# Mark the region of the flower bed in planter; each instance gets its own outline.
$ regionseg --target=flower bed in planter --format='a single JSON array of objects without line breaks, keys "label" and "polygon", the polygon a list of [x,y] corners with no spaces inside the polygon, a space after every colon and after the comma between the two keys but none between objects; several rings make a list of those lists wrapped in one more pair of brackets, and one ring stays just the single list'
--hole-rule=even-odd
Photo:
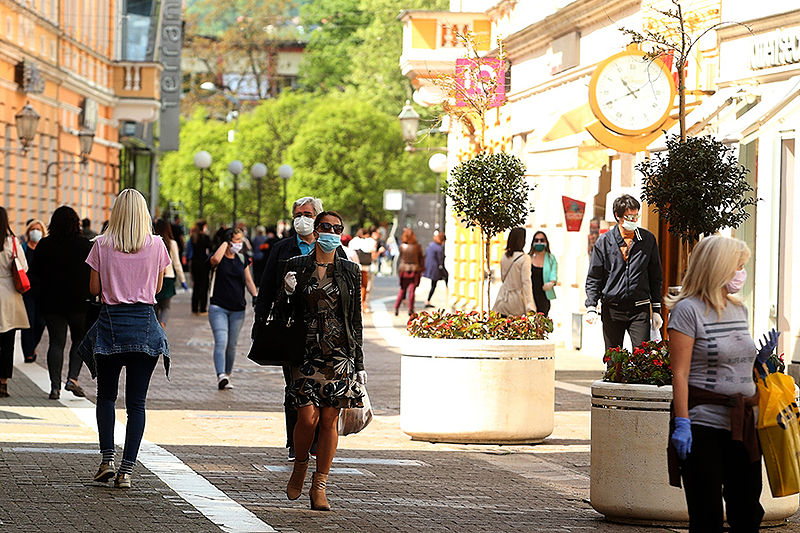
[{"label": "flower bed in planter", "polygon": [[[595,381],[592,386],[591,431],[590,504],[610,521],[655,525],[673,525],[689,522],[683,490],[669,485],[666,454],[669,420],[669,405],[672,399],[672,387]],[[797,495],[781,498],[773,498],[764,472],[761,502],[765,510],[764,525],[781,523],[797,511],[800,500]]]},{"label": "flower bed in planter", "polygon": [[552,323],[548,319],[519,317],[507,320],[497,316],[463,313],[449,314],[439,312],[409,320],[409,331],[423,329],[422,335],[450,328],[450,335],[486,336],[491,329],[506,337],[533,337],[525,340],[499,340],[476,338],[408,338],[401,347],[401,429],[415,440],[438,442],[511,444],[540,442],[552,433],[554,425],[554,344],[546,340],[534,340],[552,331]]}]

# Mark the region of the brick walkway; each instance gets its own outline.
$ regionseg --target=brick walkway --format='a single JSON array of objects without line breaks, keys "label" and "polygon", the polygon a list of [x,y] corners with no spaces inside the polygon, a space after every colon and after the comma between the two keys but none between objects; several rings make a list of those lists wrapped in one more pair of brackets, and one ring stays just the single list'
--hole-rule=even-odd
[{"label": "brick walkway", "polygon": [[[373,299],[375,315],[365,317],[365,348],[370,393],[377,419],[362,434],[342,438],[327,489],[333,513],[310,511],[306,494],[296,502],[288,501],[283,491],[290,471],[284,446],[282,375],[278,369],[254,366],[245,357],[252,319],[248,316],[240,338],[239,356],[232,378],[233,390],[217,391],[211,355],[213,344],[207,317],[190,315],[188,293],[176,295],[167,329],[173,357],[172,381],[167,383],[161,364],[155,372],[148,399],[148,427],[130,492],[91,482],[99,460],[93,422],[93,385],[85,368],[80,379],[90,398],[77,399],[64,390],[60,401],[48,401],[44,357],[32,365],[22,363],[20,354],[9,389],[13,397],[0,400],[0,532],[88,532],[92,531],[213,532],[273,531],[307,533],[324,532],[555,532],[582,531],[640,533],[654,528],[608,523],[589,506],[589,398],[584,392],[601,373],[600,360],[585,353],[558,350],[556,379],[570,388],[556,388],[556,431],[544,443],[536,446],[450,445],[411,441],[399,428],[400,350],[389,345],[373,322],[392,324],[401,333],[405,317],[379,312],[398,287],[396,278],[377,278]],[[774,531],[800,532],[797,514],[789,524]],[[47,351],[46,335],[39,347],[40,355]]]}]

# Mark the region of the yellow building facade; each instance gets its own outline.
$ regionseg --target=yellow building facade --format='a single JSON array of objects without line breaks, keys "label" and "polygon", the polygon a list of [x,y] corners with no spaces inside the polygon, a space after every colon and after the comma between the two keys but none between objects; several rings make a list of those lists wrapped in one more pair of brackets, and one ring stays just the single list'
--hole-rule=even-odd
[{"label": "yellow building facade", "polygon": [[[120,61],[120,19],[119,4],[108,0],[37,0],[29,2],[7,2],[0,4],[0,164],[0,204],[8,210],[12,230],[21,234],[28,219],[43,219],[47,224],[53,211],[62,204],[74,208],[81,218],[89,218],[97,229],[108,217],[112,202],[119,189],[120,159],[119,127],[124,121],[142,120],[148,110],[154,121],[157,117],[161,67],[156,62]],[[16,116],[27,103],[41,116],[34,137],[23,152],[15,127]],[[78,133],[94,135],[91,151],[82,155]]]}]

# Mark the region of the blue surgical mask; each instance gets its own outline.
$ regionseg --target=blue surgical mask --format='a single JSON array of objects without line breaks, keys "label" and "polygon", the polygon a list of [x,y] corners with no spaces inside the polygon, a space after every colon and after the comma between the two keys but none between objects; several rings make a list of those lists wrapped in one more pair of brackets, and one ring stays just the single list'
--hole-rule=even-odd
[{"label": "blue surgical mask", "polygon": [[40,241],[42,237],[42,231],[37,229],[34,229],[29,232],[29,239],[31,242],[35,242],[35,243]]},{"label": "blue surgical mask", "polygon": [[328,233],[320,233],[316,242],[320,247],[321,250],[326,253],[330,253],[340,246],[341,242],[341,236],[336,234]]}]

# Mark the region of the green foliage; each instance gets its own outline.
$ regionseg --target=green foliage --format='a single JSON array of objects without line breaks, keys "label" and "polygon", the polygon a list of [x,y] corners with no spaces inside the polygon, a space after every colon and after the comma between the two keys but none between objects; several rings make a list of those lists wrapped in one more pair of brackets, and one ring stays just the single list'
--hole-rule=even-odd
[{"label": "green foliage", "polygon": [[395,117],[381,113],[360,99],[339,96],[324,99],[303,122],[287,155],[287,160],[295,168],[295,174],[288,184],[292,196],[314,195],[323,199],[326,208],[337,210],[347,219],[362,225],[368,222],[386,221],[387,216],[382,207],[384,189],[400,188],[410,191],[432,190],[433,172],[421,166],[426,164],[426,159],[418,157],[412,158],[405,151],[399,125]]},{"label": "green foliage", "polygon": [[449,339],[515,340],[546,340],[553,329],[553,321],[540,313],[532,313],[525,316],[504,317],[494,312],[449,312],[440,310],[412,315],[407,324],[407,329],[411,337],[422,338]]},{"label": "green foliage", "polygon": [[633,354],[621,347],[611,348],[605,352],[603,360],[607,364],[607,369],[603,377],[604,381],[624,383],[663,385],[668,385],[672,383],[672,371],[668,346],[665,341],[646,341],[640,347],[634,348]]},{"label": "green foliage", "polygon": [[398,65],[402,42],[403,25],[396,17],[404,9],[448,10],[447,0],[347,0],[314,0],[301,7],[301,23],[308,28],[314,28],[309,37],[309,42],[301,61],[300,70],[301,84],[305,90],[323,92],[343,92],[363,99],[385,113],[396,116],[412,92],[409,80],[403,75]]},{"label": "green foliage", "polygon": [[518,157],[505,153],[493,153],[483,152],[475,157],[465,161],[452,170],[444,193],[452,200],[454,212],[459,214],[467,227],[479,227],[487,240],[499,233],[523,224],[533,209],[529,208],[529,192],[532,188],[528,186],[525,177],[525,167]]},{"label": "green foliage", "polygon": [[748,194],[754,191],[746,178],[748,169],[739,164],[731,149],[710,137],[691,137],[682,143],[677,135],[668,137],[666,151],[657,153],[635,167],[644,175],[642,198],[657,211],[664,220],[669,223],[669,232],[686,242],[697,242],[701,235],[710,235],[725,227],[737,228],[750,216],[746,207],[755,205],[756,199]]}]

